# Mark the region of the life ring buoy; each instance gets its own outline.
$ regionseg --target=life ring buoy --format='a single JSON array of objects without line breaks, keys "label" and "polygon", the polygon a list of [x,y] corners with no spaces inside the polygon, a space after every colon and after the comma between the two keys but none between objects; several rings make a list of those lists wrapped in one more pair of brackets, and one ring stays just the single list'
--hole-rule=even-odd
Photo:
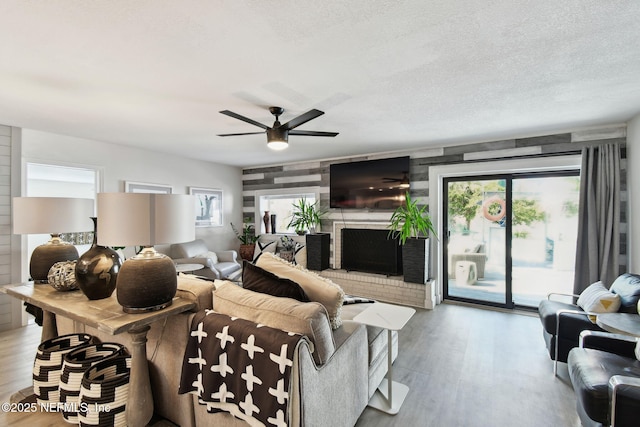
[{"label": "life ring buoy", "polygon": [[[504,218],[506,214],[506,205],[505,200],[498,196],[492,196],[483,202],[482,208],[483,210],[483,216],[488,220],[493,222],[497,222]],[[491,206],[497,203],[500,207],[500,210],[496,213],[492,214],[490,211]]]}]

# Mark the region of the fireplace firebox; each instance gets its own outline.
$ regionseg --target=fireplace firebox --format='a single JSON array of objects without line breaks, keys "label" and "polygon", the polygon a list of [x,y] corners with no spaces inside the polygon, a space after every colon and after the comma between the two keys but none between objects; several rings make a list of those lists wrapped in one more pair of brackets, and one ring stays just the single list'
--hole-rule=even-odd
[{"label": "fireplace firebox", "polygon": [[402,275],[402,253],[398,238],[391,237],[388,230],[372,229],[344,228],[342,231],[342,251],[341,262],[342,268],[348,271],[357,271],[388,275],[389,276]]}]

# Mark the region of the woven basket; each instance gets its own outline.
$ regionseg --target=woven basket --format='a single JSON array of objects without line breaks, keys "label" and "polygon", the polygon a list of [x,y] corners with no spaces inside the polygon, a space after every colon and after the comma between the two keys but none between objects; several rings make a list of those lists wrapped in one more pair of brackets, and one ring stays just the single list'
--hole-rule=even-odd
[{"label": "woven basket", "polygon": [[127,426],[126,411],[126,405],[129,393],[129,382],[131,362],[131,356],[116,356],[100,362],[89,368],[83,375],[79,398],[80,403],[78,415],[80,426]]},{"label": "woven basket", "polygon": [[33,383],[34,393],[39,404],[55,403],[59,403],[59,384],[64,355],[70,352],[80,346],[92,343],[94,338],[90,335],[77,333],[60,336],[43,342],[39,345],[34,362],[33,373]]},{"label": "woven basket", "polygon": [[63,361],[62,372],[60,378],[60,402],[68,404],[63,406],[63,416],[65,420],[71,423],[78,424],[79,421],[77,413],[80,401],[79,396],[83,376],[86,370],[92,366],[111,357],[122,355],[126,354],[125,346],[117,343],[102,343],[98,344],[81,346],[64,355]]}]

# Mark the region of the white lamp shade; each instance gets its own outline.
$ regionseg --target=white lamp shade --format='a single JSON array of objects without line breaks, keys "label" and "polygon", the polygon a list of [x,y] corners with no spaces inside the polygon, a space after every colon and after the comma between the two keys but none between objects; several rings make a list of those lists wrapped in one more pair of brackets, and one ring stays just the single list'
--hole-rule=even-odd
[{"label": "white lamp shade", "polygon": [[195,209],[194,196],[188,195],[131,193],[99,193],[97,199],[97,228],[98,244],[106,246],[130,246],[134,245],[151,246],[158,244],[175,243],[195,240],[195,222],[196,214]]},{"label": "white lamp shade", "polygon": [[94,215],[94,199],[47,197],[15,197],[13,201],[13,234],[56,234],[70,232],[89,231],[93,230],[93,224],[91,219]]}]

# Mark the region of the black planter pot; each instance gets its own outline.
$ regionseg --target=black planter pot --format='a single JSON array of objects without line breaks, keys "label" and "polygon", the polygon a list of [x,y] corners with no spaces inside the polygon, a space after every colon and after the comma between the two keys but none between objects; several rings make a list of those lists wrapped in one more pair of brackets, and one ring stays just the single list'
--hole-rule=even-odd
[{"label": "black planter pot", "polygon": [[330,242],[330,234],[327,233],[306,234],[307,260],[307,269],[312,270],[321,271],[329,268]]},{"label": "black planter pot", "polygon": [[425,284],[429,278],[429,239],[425,238],[408,238],[402,247],[403,270],[404,282]]}]

